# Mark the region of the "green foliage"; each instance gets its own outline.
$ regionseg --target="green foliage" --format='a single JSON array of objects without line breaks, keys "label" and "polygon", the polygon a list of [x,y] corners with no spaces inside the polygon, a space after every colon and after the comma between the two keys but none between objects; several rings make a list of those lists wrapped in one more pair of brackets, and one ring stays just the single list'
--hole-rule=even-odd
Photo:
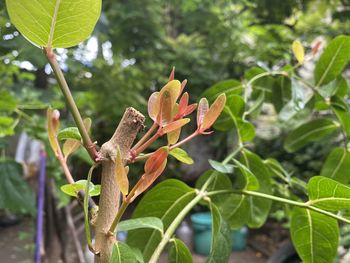
[{"label": "green foliage", "polygon": [[1,160],[0,163],[0,209],[5,209],[13,212],[28,213],[34,215],[36,210],[35,207],[35,200],[33,192],[29,186],[26,182],[23,177],[23,170],[21,164],[11,160]]},{"label": "green foliage", "polygon": [[91,33],[100,15],[101,7],[101,0],[92,0],[81,2],[77,4],[73,4],[67,0],[58,0],[43,2],[34,2],[26,0],[14,1],[10,0],[6,0],[7,9],[12,21],[20,32],[30,41],[34,44],[40,47],[57,48],[65,48],[74,46],[85,40]]},{"label": "green foliage", "polygon": [[59,131],[57,135],[58,140],[63,140],[72,139],[80,141],[81,140],[81,136],[77,127],[69,127]]},{"label": "green foliage", "polygon": [[180,148],[175,148],[168,153],[179,161],[186,164],[190,164],[189,165],[194,163],[193,159],[188,155],[186,151]]},{"label": "green foliage", "polygon": [[291,235],[293,243],[301,259],[306,263],[321,262],[327,263],[333,261],[337,251],[339,235],[339,230],[337,220],[307,209],[298,208],[294,208],[291,219]]},{"label": "green foliage", "polygon": [[174,239],[171,244],[171,247],[169,253],[168,262],[171,263],[192,263],[194,262],[191,253],[185,244],[179,239]]},{"label": "green foliage", "polygon": [[163,224],[161,220],[159,218],[155,217],[143,217],[141,218],[131,219],[123,221],[121,221],[118,225],[118,231],[128,231],[141,228],[151,228],[159,231],[163,234]]},{"label": "green foliage", "polygon": [[350,168],[350,154],[346,149],[338,147],[335,147],[329,154],[322,168],[320,175],[323,176],[333,179],[342,183],[349,183],[350,179],[348,175],[348,172]]},{"label": "green foliage", "polygon": [[[84,190],[86,186],[87,182],[87,180],[80,180],[70,184],[68,184],[61,186],[61,191],[70,196],[76,197],[79,191]],[[100,185],[95,185],[91,182],[90,181],[89,191],[89,195],[92,196],[96,196],[100,195],[101,187]]]},{"label": "green foliage", "polygon": [[114,244],[112,254],[109,263],[123,263],[127,262],[134,263],[138,262],[135,255],[134,254],[133,250],[126,244],[124,243],[118,242]]}]

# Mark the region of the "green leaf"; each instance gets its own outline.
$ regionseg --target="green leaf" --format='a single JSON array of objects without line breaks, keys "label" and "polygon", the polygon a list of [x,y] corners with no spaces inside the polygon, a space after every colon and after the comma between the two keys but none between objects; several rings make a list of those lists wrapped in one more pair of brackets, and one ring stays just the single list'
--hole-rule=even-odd
[{"label": "green leaf", "polygon": [[[87,180],[79,180],[72,184],[66,184],[61,186],[61,191],[68,195],[75,197],[76,197],[78,193],[80,190],[84,190],[87,182]],[[99,185],[95,185],[91,182],[90,181],[89,191],[89,195],[92,196],[96,196],[100,195],[101,186]]]},{"label": "green leaf", "polygon": [[[159,218],[163,221],[164,229],[167,228],[178,214],[196,195],[193,189],[189,187],[185,184],[178,180],[173,179],[169,179],[158,184],[148,192],[145,195],[141,200],[134,211],[132,218],[149,217],[155,217]],[[144,256],[145,261],[147,263],[161,239],[160,231],[148,229],[129,230],[127,242],[131,246],[140,249]]]},{"label": "green leaf", "polygon": [[349,173],[350,169],[350,154],[346,149],[339,147],[335,147],[331,152],[327,157],[327,158],[322,168],[320,175],[326,177],[327,177],[342,183],[349,183],[350,179]]},{"label": "green leaf", "polygon": [[209,163],[213,169],[221,173],[233,173],[234,167],[233,165],[228,164],[224,164],[220,162],[213,160],[208,160]]},{"label": "green leaf", "polygon": [[342,128],[346,133],[349,137],[350,135],[350,112],[348,106],[344,100],[340,97],[336,96],[333,96],[331,102],[332,109],[340,123],[341,123]]},{"label": "green leaf", "polygon": [[337,87],[336,95],[341,96],[339,97],[343,97],[348,94],[349,90],[349,86],[346,79],[342,76],[340,76],[342,75],[338,76],[336,80],[338,88]]},{"label": "green leaf", "polygon": [[192,263],[194,262],[191,253],[187,247],[182,241],[178,239],[174,239],[172,242],[171,247],[169,253],[168,263]]},{"label": "green leaf", "polygon": [[171,155],[179,161],[184,163],[189,164],[189,165],[194,163],[193,159],[188,155],[186,151],[180,148],[175,148],[168,153]]},{"label": "green leaf", "polygon": [[58,132],[57,138],[60,140],[73,139],[80,141],[81,140],[81,136],[77,127],[68,127]]},{"label": "green leaf", "polygon": [[297,251],[303,262],[308,263],[332,263],[337,253],[339,234],[339,230],[337,220],[310,210],[297,207],[293,209],[291,221],[291,228],[290,230],[293,243]]},{"label": "green leaf", "polygon": [[291,81],[292,95],[292,100],[294,104],[295,108],[299,110],[304,108],[305,106],[306,100],[305,93],[305,89],[299,82],[299,81],[294,78],[293,77]]},{"label": "green leaf", "polygon": [[137,261],[133,251],[127,244],[120,242],[118,242],[114,244],[111,257],[109,263],[137,263]]},{"label": "green leaf", "polygon": [[314,176],[309,180],[308,185],[309,202],[308,203],[314,206],[318,207],[322,209],[331,211],[346,210],[350,210],[350,187],[347,186],[329,178],[321,176]]},{"label": "green leaf", "polygon": [[256,133],[255,130],[255,126],[250,122],[241,120],[237,120],[238,130],[238,132],[240,136],[242,142],[246,142],[251,141],[255,138]]},{"label": "green leaf", "polygon": [[101,0],[88,0],[77,2],[76,3],[69,0],[56,0],[42,1],[20,0],[6,0],[7,10],[9,14],[11,21],[23,35],[27,39],[34,44],[41,47],[56,48],[66,48],[74,46],[85,40],[91,34],[100,15],[101,9]]},{"label": "green leaf", "polygon": [[1,160],[0,163],[0,210],[7,210],[13,212],[29,213],[33,216],[35,213],[35,198],[33,190],[29,186],[26,182],[23,177],[23,172],[22,165],[12,160]]},{"label": "green leaf", "polygon": [[14,129],[16,125],[18,120],[17,121],[14,119],[10,117],[4,116],[0,116],[0,137],[2,137],[14,135]]},{"label": "green leaf", "polygon": [[329,119],[324,118],[320,118],[303,124],[296,128],[296,129],[289,133],[284,143],[284,148],[289,152],[294,152],[301,148],[305,145],[310,142],[318,141],[328,135],[334,132],[337,127],[336,123]]},{"label": "green leaf", "polygon": [[11,112],[17,107],[17,102],[15,97],[11,95],[8,91],[3,90],[1,91],[0,92],[0,111]]},{"label": "green leaf", "polygon": [[319,87],[328,83],[333,80],[339,75],[340,75],[343,70],[347,64],[350,58],[350,37],[348,36],[340,35],[331,41],[324,51],[316,65],[315,72],[314,71],[315,77],[315,82],[317,85]]},{"label": "green leaf", "polygon": [[208,263],[223,262],[228,262],[231,253],[232,243],[232,239],[231,232],[230,228],[228,224],[221,215],[219,209],[214,205],[216,204],[211,203],[210,206],[212,217],[212,234],[211,249],[210,253],[206,262]]},{"label": "green leaf", "polygon": [[202,93],[201,97],[205,97],[210,101],[208,102],[213,102],[221,93],[225,93],[227,98],[235,94],[238,95],[242,92],[243,88],[241,83],[239,81],[232,79],[228,79],[230,80],[224,80],[217,83],[206,90]]},{"label": "green leaf", "polygon": [[119,231],[128,231],[141,228],[151,228],[159,231],[163,234],[163,223],[159,218],[155,217],[142,217],[140,218],[131,219],[123,221],[122,221],[118,224],[117,229]]},{"label": "green leaf", "polygon": [[244,179],[244,183],[242,188],[240,189],[249,190],[258,190],[260,186],[259,183],[259,182],[254,174],[244,165],[237,160],[233,159],[235,160],[233,160],[242,174]]}]

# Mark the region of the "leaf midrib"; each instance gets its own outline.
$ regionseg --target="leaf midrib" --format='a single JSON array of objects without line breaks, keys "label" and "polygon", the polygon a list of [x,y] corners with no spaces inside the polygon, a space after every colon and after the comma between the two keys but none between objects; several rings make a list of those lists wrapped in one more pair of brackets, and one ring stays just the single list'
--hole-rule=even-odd
[{"label": "leaf midrib", "polygon": [[61,0],[56,0],[56,2],[53,16],[52,17],[51,25],[49,35],[47,47],[50,48],[52,47],[54,33],[57,20],[58,11],[60,6]]}]

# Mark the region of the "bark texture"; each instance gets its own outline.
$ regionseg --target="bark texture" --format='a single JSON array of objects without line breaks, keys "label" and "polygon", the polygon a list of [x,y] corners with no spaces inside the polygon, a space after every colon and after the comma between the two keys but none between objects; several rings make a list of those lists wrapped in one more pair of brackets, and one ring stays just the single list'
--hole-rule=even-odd
[{"label": "bark texture", "polygon": [[95,257],[95,263],[108,263],[112,252],[113,245],[116,240],[114,236],[108,235],[108,231],[118,211],[120,199],[120,191],[115,178],[115,166],[114,162],[116,155],[116,149],[118,144],[125,163],[128,157],[130,148],[134,141],[139,130],[143,127],[145,117],[139,112],[132,108],[127,108],[121,121],[111,139],[102,145],[100,152],[102,159],[101,194],[99,204],[99,210],[95,230],[95,250],[99,253]]}]

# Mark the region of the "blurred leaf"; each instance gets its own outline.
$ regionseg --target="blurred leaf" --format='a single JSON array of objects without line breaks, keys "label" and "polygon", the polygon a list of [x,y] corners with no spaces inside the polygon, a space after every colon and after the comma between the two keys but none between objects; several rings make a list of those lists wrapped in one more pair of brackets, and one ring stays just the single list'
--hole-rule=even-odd
[{"label": "blurred leaf", "polygon": [[15,110],[17,106],[17,101],[15,97],[11,95],[8,91],[2,90],[0,92],[0,111],[11,112]]},{"label": "blurred leaf", "polygon": [[169,263],[192,263],[194,262],[190,251],[184,243],[180,239],[176,239],[175,237],[171,243],[168,260]]},{"label": "blurred leaf", "polygon": [[317,141],[334,132],[337,126],[332,120],[324,118],[319,118],[321,119],[316,119],[303,124],[288,134],[288,135],[284,143],[284,148],[289,152],[294,152],[301,148],[308,143],[311,142]]},{"label": "blurred leaf", "polygon": [[303,64],[304,62],[304,48],[300,41],[298,40],[294,40],[292,46],[293,53],[297,60],[299,64]]},{"label": "blurred leaf", "polygon": [[341,96],[339,97],[343,97],[348,94],[349,90],[349,86],[346,79],[342,76],[341,75],[337,77],[337,83],[338,89],[337,87],[336,95]]},{"label": "blurred leaf", "polygon": [[171,155],[179,161],[186,164],[190,164],[189,165],[194,163],[193,159],[188,155],[186,151],[182,149],[177,147],[170,151],[169,154]]},{"label": "blurred leaf", "polygon": [[334,212],[341,210],[350,210],[350,187],[347,186],[329,178],[321,176],[314,176],[309,180],[308,185],[309,204],[320,208],[326,210]]},{"label": "blurred leaf", "polygon": [[119,186],[121,193],[125,196],[128,194],[129,190],[129,181],[127,175],[127,169],[124,165],[122,158],[122,154],[121,154],[119,146],[117,146],[115,164],[115,173],[117,185]]},{"label": "blurred leaf", "polygon": [[50,108],[48,108],[47,113],[47,122],[48,138],[52,149],[55,154],[56,154],[58,149],[59,149],[59,145],[57,139],[57,134],[59,127],[59,112]]},{"label": "blurred leaf", "polygon": [[337,96],[333,96],[331,100],[331,104],[333,112],[334,112],[337,117],[337,118],[341,124],[342,128],[346,133],[349,137],[350,135],[350,112],[349,108],[347,104],[341,97]]},{"label": "blurred leaf", "polygon": [[65,0],[61,0],[42,2],[26,0],[13,1],[11,0],[6,0],[6,5],[11,21],[24,36],[31,42],[40,47],[67,48],[78,44],[83,41],[91,34],[100,15],[101,9],[101,0],[88,0],[72,6],[71,1]]},{"label": "blurred leaf", "polygon": [[123,221],[120,222],[117,227],[117,231],[128,231],[143,228],[149,228],[157,230],[162,233],[163,233],[163,224],[161,220],[159,218],[155,217],[142,217],[140,218],[130,219]]},{"label": "blurred leaf", "polygon": [[237,95],[230,95],[232,96],[228,97],[222,114],[221,114],[217,120],[214,125],[214,128],[216,128],[222,131],[226,131],[234,127],[235,127],[233,118],[238,119],[242,118],[245,108],[245,103],[242,97]]},{"label": "blurred leaf", "polygon": [[315,82],[317,85],[319,87],[328,83],[333,80],[339,75],[340,75],[344,68],[347,64],[350,58],[350,36],[340,35],[333,39],[326,48],[320,58],[316,65],[315,72],[314,71],[315,77]]},{"label": "blurred leaf", "polygon": [[227,97],[228,97],[235,94],[240,95],[243,89],[242,85],[239,81],[231,79],[228,80],[220,81],[206,90],[204,92],[201,96],[206,98],[211,102],[213,102],[220,94],[225,93]]},{"label": "blurred leaf", "polygon": [[297,251],[303,262],[308,263],[321,262],[328,263],[332,263],[336,255],[338,246],[339,234],[339,230],[337,220],[313,211],[306,209],[295,207],[292,212],[291,225],[290,231],[293,243]]},{"label": "blurred leaf", "polygon": [[12,212],[30,213],[33,217],[35,214],[35,198],[33,190],[29,186],[23,177],[23,172],[22,165],[12,160],[0,160],[0,210],[7,210]]},{"label": "blurred leaf", "polygon": [[77,127],[68,127],[58,132],[57,138],[60,140],[73,139],[80,141],[81,140],[81,136]]},{"label": "blurred leaf", "polygon": [[[70,196],[76,197],[79,191],[84,190],[87,182],[87,180],[79,180],[72,184],[66,184],[61,186],[61,191]],[[90,181],[89,192],[89,196],[96,196],[100,195],[100,185],[95,185],[91,182]]]},{"label": "blurred leaf", "polygon": [[238,131],[242,142],[246,142],[251,141],[255,138],[256,133],[255,132],[255,126],[251,123],[247,121],[238,120],[237,122],[238,126]]},{"label": "blurred leaf", "polygon": [[292,100],[294,104],[297,109],[303,109],[305,105],[306,101],[304,88],[296,79],[292,78],[291,82],[292,88]]},{"label": "blurred leaf", "polygon": [[350,181],[349,170],[350,172],[350,154],[346,149],[338,147],[335,147],[328,156],[322,168],[320,175],[326,177],[333,179],[342,183],[349,183]]},{"label": "blurred leaf", "polygon": [[[65,157],[67,157],[71,154],[75,152],[81,145],[81,142],[74,139],[67,139],[64,144],[63,147],[63,153]],[[86,118],[83,120],[85,128],[88,132],[90,131],[92,122],[90,118]]]},{"label": "blurred leaf", "polygon": [[208,161],[212,168],[217,171],[221,173],[225,173],[225,174],[229,173],[233,173],[234,169],[234,166],[230,164],[224,164],[220,162],[214,160],[210,160],[210,158]]},{"label": "blurred leaf", "polygon": [[212,203],[210,203],[210,206],[212,218],[212,237],[211,248],[210,253],[206,261],[208,263],[224,262],[228,262],[231,253],[232,247],[232,237],[231,230],[228,224],[225,220],[220,213],[219,209]]},{"label": "blurred leaf", "polygon": [[260,186],[259,182],[254,174],[244,165],[238,161],[239,160],[233,159],[234,163],[236,164],[238,169],[240,170],[242,175],[243,175],[244,181],[244,182],[245,183],[241,184],[240,188],[246,190],[258,190]]},{"label": "blurred leaf", "polygon": [[210,128],[217,119],[221,113],[224,108],[226,101],[226,95],[224,94],[220,94],[222,95],[219,95],[210,107],[208,111],[204,116],[202,126],[201,124],[201,129],[204,131]]},{"label": "blurred leaf", "polygon": [[[167,229],[177,215],[196,195],[193,189],[180,181],[173,179],[168,179],[158,184],[148,192],[145,195],[141,200],[134,211],[132,218],[151,217],[158,217],[163,221],[164,229]],[[161,238],[159,231],[147,229],[140,229],[136,230],[128,231],[128,237],[127,241],[130,246],[140,249],[144,255],[145,263],[149,260]]]},{"label": "blurred leaf", "polygon": [[127,244],[120,242],[116,242],[113,247],[112,254],[109,263],[126,263],[124,262],[133,263],[137,263],[137,261],[133,251]]}]

